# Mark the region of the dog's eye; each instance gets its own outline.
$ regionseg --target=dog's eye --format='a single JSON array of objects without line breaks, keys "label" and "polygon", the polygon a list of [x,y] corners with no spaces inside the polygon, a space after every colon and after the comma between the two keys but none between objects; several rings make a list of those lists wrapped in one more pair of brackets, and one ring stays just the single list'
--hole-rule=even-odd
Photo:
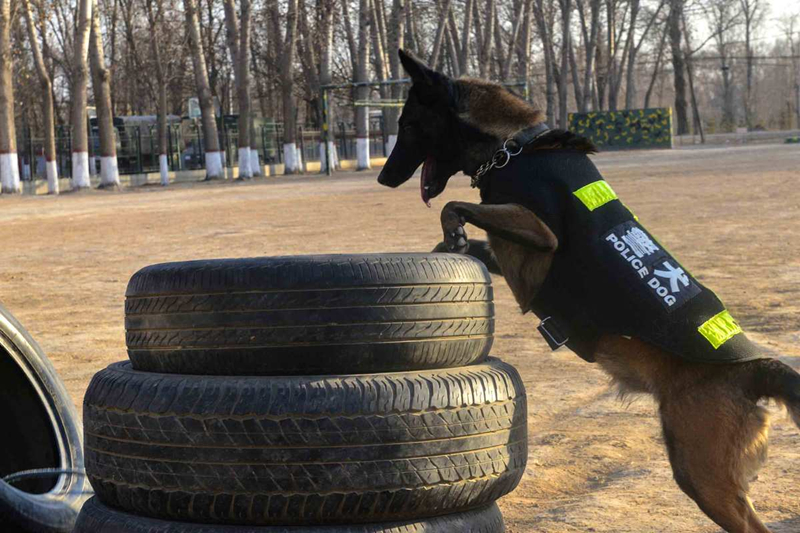
[{"label": "dog's eye", "polygon": [[408,132],[409,132],[413,131],[414,127],[413,123],[404,122],[401,126],[402,130]]}]

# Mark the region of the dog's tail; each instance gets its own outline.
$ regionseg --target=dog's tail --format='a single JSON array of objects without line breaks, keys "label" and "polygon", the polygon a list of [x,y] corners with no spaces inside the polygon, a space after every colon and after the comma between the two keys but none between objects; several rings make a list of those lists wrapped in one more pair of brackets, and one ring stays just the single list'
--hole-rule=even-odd
[{"label": "dog's tail", "polygon": [[758,399],[770,398],[784,405],[788,410],[796,425],[800,428],[800,374],[787,365],[775,359],[763,359],[754,361],[754,372],[750,373],[749,383],[746,387],[747,391]]}]

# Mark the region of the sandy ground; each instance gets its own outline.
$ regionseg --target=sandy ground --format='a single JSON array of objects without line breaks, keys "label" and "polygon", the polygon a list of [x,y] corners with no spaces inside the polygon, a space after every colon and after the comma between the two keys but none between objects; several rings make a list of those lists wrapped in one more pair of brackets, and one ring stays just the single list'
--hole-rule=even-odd
[{"label": "sandy ground", "polygon": [[[150,263],[201,258],[347,252],[427,251],[439,240],[438,209],[449,199],[477,199],[466,178],[456,178],[429,210],[420,201],[416,179],[395,192],[376,185],[374,171],[328,178],[315,176],[258,180],[252,183],[190,184],[163,189],[150,187],[118,193],[88,192],[51,197],[0,197],[0,264],[0,301],[16,315],[44,348],[79,406],[91,375],[106,365],[124,358],[123,301],[126,282],[136,270]],[[495,278],[498,319],[494,354],[518,366],[528,388],[530,448],[527,474],[516,492],[500,501],[510,532],[719,532],[674,483],[664,451],[653,403],[646,399],[620,404],[600,370],[566,351],[550,352],[536,332],[534,318],[521,316],[502,278]],[[620,197],[696,276],[717,292],[751,337],[800,370],[800,149],[795,145],[600,155],[595,160]],[[763,519],[778,533],[800,532],[800,432],[775,408],[770,462],[754,485],[753,500]]]}]

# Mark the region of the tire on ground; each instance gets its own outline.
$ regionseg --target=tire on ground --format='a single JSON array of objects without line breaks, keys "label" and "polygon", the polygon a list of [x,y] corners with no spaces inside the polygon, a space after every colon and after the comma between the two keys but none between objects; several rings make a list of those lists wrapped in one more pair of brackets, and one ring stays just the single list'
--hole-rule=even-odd
[{"label": "tire on ground", "polygon": [[[31,531],[53,533],[71,533],[80,507],[88,496],[85,476],[73,472],[83,469],[83,446],[81,440],[80,420],[64,385],[49,360],[31,336],[11,314],[0,304],[0,409],[0,419],[5,436],[0,457],[0,531]],[[61,470],[65,473],[27,477],[24,473],[33,474],[42,469]]]},{"label": "tire on ground", "polygon": [[302,525],[413,520],[481,507],[514,490],[523,473],[527,456],[525,391],[515,368],[491,358],[485,364],[445,370],[347,376],[221,377],[148,373],[133,370],[129,362],[114,364],[95,375],[85,396],[84,413],[87,473],[99,499],[112,507],[156,518],[184,521],[257,525]]},{"label": "tire on ground", "polygon": [[483,264],[467,256],[448,254],[361,254],[214,260],[159,264],[144,268],[132,276],[126,294],[126,338],[130,359],[137,370],[212,375],[282,375],[370,373],[457,367],[482,361],[490,352],[494,324],[491,279]]},{"label": "tire on ground", "polygon": [[102,504],[95,497],[87,502],[79,516],[74,533],[455,533],[504,533],[505,529],[502,516],[496,504],[474,510],[416,521],[394,522],[375,524],[320,526],[226,526],[167,521],[138,516],[112,509]]}]

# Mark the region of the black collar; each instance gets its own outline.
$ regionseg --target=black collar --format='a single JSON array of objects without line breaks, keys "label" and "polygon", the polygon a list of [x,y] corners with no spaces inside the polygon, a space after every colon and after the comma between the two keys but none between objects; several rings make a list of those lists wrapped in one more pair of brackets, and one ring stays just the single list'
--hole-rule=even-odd
[{"label": "black collar", "polygon": [[502,147],[494,154],[490,160],[480,166],[477,170],[471,177],[471,187],[480,189],[483,176],[494,168],[502,168],[507,165],[511,158],[521,153],[523,147],[535,141],[550,130],[549,126],[544,123],[540,123],[534,126],[521,130],[504,142]]}]

